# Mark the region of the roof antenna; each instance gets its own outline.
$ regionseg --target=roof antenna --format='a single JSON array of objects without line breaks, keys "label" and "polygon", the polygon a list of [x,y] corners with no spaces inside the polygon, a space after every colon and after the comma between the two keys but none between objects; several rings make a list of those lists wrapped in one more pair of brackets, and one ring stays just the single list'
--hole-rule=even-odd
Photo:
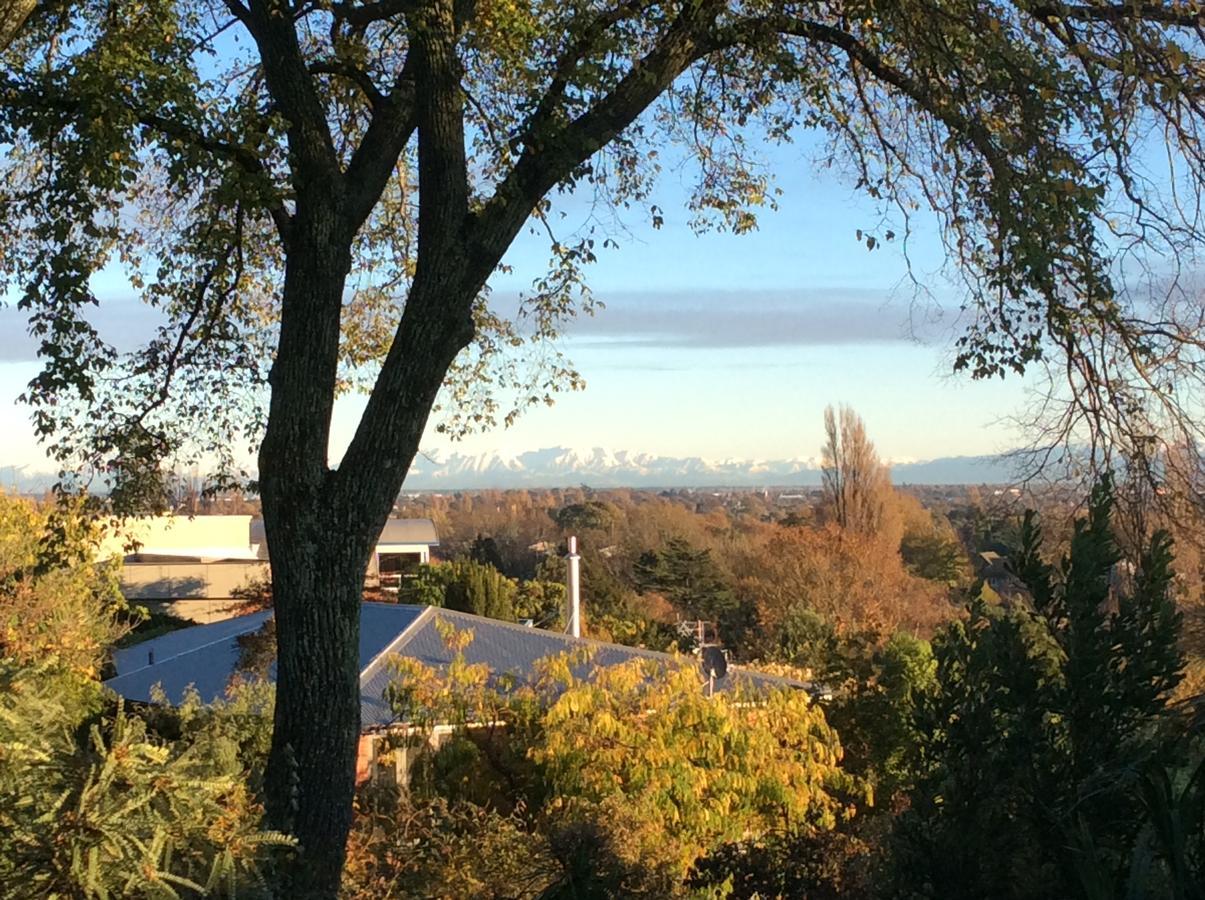
[{"label": "roof antenna", "polygon": [[567,540],[568,553],[567,558],[567,596],[569,607],[569,622],[571,635],[576,638],[581,638],[580,617],[580,556],[577,551],[577,536],[570,536]]}]

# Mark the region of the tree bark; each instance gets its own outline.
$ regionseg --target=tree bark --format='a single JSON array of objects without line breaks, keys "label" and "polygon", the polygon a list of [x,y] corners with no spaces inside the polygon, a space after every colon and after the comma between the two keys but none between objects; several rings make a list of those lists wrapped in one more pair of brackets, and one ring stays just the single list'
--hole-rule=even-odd
[{"label": "tree bark", "polygon": [[[253,0],[246,21],[260,45],[268,78],[287,118],[298,208],[285,234],[286,276],[267,430],[259,453],[260,488],[272,570],[278,646],[275,726],[266,782],[270,823],[297,836],[302,850],[285,875],[287,896],[336,898],[352,817],[355,759],[360,726],[358,638],[360,604],[367,561],[415,455],[436,396],[454,357],[473,340],[473,303],[540,195],[629,123],[700,51],[685,20],[624,81],[603,107],[578,122],[555,160],[526,159],[489,210],[471,214],[454,9],[451,0],[434,0],[416,9],[411,24],[412,55],[398,80],[396,106],[346,172],[340,169],[300,59],[296,37],[272,0]],[[418,250],[415,273],[398,328],[356,432],[336,472],[329,469],[326,456],[335,391],[343,289],[350,266],[352,242],[381,180],[374,159],[407,140],[414,129],[418,136],[419,180]]]},{"label": "tree bark", "polygon": [[338,359],[338,319],[350,258],[350,237],[340,197],[331,195],[311,209],[299,207],[289,247],[278,352],[270,378],[272,393],[269,423],[259,455],[261,497],[271,564],[278,647],[274,732],[266,779],[269,823],[296,836],[301,852],[283,874],[288,897],[336,897],[352,818],[355,762],[360,730],[359,619],[366,565],[417,451],[433,402],[454,357],[473,339],[471,305],[481,285],[467,280],[455,228],[416,276],[397,335],[354,438],[337,471],[328,468],[327,449]]},{"label": "tree bark", "polygon": [[15,39],[28,18],[34,10],[37,4],[36,0],[0,0],[0,50],[6,49]]},{"label": "tree bark", "polygon": [[277,532],[284,523],[294,534],[287,540],[278,540],[272,551],[273,592],[277,621],[277,682],[273,737],[266,782],[269,822],[299,839],[299,857],[285,874],[285,894],[298,897],[336,897],[352,818],[355,763],[360,727],[358,636],[360,604],[366,559],[341,528],[324,516],[302,505],[276,510]]},{"label": "tree bark", "polygon": [[346,277],[350,267],[350,244],[337,191],[312,190],[299,203],[288,251],[278,351],[270,376],[271,396],[268,425],[259,455],[260,488],[272,576],[277,632],[277,672],[273,738],[265,780],[270,825],[295,835],[301,846],[297,861],[285,874],[289,896],[334,897],[337,892],[351,817],[355,756],[359,732],[358,641],[359,604],[369,545],[363,531],[331,497],[327,450],[338,362],[339,320]]}]

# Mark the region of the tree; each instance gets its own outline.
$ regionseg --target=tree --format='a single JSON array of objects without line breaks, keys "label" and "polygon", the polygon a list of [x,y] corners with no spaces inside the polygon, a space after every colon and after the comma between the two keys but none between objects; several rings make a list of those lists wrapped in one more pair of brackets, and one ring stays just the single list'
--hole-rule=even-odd
[{"label": "tree", "polygon": [[612,527],[615,520],[615,512],[610,505],[599,501],[592,500],[581,503],[571,504],[556,511],[553,518],[558,528],[567,533],[576,533],[584,530],[603,531]]},{"label": "tree", "polygon": [[852,409],[843,405],[837,414],[830,405],[824,412],[826,441],[822,449],[822,465],[825,505],[834,521],[843,529],[864,535],[873,536],[880,532],[884,521],[885,509],[891,489],[889,472],[878,457],[873,444],[866,435],[864,423]]},{"label": "tree", "polygon": [[18,664],[31,665],[53,659],[63,666],[87,677],[97,678],[106,668],[110,649],[136,619],[119,592],[118,575],[120,561],[97,559],[104,531],[88,513],[83,498],[63,498],[59,504],[41,508],[28,500],[0,495],[0,656]]},{"label": "tree", "polygon": [[[457,651],[447,669],[434,670],[413,659],[398,660],[388,696],[395,710],[417,729],[406,741],[420,752],[409,799],[453,804],[469,822],[469,830],[507,825],[484,813],[518,814],[538,873],[550,854],[559,865],[541,897],[683,896],[683,884],[695,860],[729,842],[759,839],[773,832],[816,837],[853,815],[852,800],[865,797],[864,785],[840,770],[841,747],[836,733],[806,693],[783,688],[764,693],[708,696],[691,661],[638,660],[611,666],[593,666],[585,653],[544,659],[537,684],[518,684],[482,665],[467,665],[462,654],[473,635],[448,629],[443,637]],[[401,875],[422,867],[427,861],[403,845],[396,865]],[[435,750],[427,742],[431,727],[451,725],[455,733]],[[413,894],[442,895],[442,885],[414,885]],[[444,865],[463,865],[462,855],[453,848]],[[446,834],[429,840],[436,848],[450,843]],[[504,857],[480,867],[486,877]],[[465,815],[465,803],[479,807],[477,816]],[[448,880],[463,881],[458,871]]]},{"label": "tree", "polygon": [[[1119,587],[1119,554],[1111,531],[1112,489],[1107,481],[1094,490],[1087,517],[1078,521],[1069,551],[1057,568],[1041,559],[1042,536],[1033,513],[1027,516],[1016,571],[1028,589],[1031,603],[1003,609],[978,598],[970,604],[968,621],[950,624],[933,643],[937,677],[932,690],[918,702],[920,776],[909,814],[900,820],[898,870],[906,882],[927,884],[939,895],[1041,897],[1089,894],[1089,880],[1117,896],[1144,820],[1130,788],[1137,774],[1171,758],[1167,729],[1168,701],[1180,678],[1183,661],[1177,642],[1180,619],[1172,597],[1171,546],[1165,532],[1151,535],[1129,590]],[[1165,891],[1137,881],[1141,895],[1166,895]],[[987,843],[967,840],[982,835]]]},{"label": "tree", "polygon": [[742,638],[752,621],[751,610],[736,597],[728,577],[716,563],[708,549],[696,549],[682,538],[671,538],[661,551],[649,550],[638,559],[634,567],[634,574],[641,591],[660,593],[671,603],[679,614],[687,618],[713,622],[717,625],[722,641],[739,652]]},{"label": "tree", "polygon": [[742,579],[742,592],[754,602],[769,653],[776,654],[787,648],[791,622],[801,611],[813,612],[845,632],[873,631],[888,634],[900,628],[925,632],[949,618],[955,610],[937,586],[908,572],[898,553],[873,536],[844,533],[836,524],[817,529],[776,526],[755,546],[745,567],[749,574]]},{"label": "tree", "polygon": [[900,547],[900,556],[911,572],[919,577],[952,587],[966,580],[969,565],[965,551],[954,536],[935,527],[931,529],[905,532]]},{"label": "tree", "polygon": [[[1107,228],[1120,227],[1136,246],[1191,248],[1199,236],[1182,191],[1166,206],[1130,162],[1150,163],[1132,136],[1162,125],[1190,194],[1204,177],[1196,7],[996,0],[908,0],[849,13],[846,4],[719,0],[553,2],[167,0],[121,5],[90,0],[29,17],[0,55],[0,143],[10,146],[0,176],[2,282],[18,284],[46,365],[29,387],[37,428],[66,463],[84,460],[111,482],[116,503],[161,504],[165,465],[215,457],[220,479],[238,477],[232,447],[258,446],[258,481],[271,557],[280,657],[268,811],[301,839],[307,892],[334,893],[349,825],[358,721],[356,647],[363,572],[448,376],[450,429],[501,418],[580,380],[562,359],[531,371],[506,355],[523,334],[487,303],[486,284],[525,225],[550,226],[551,193],[576,190],[662,218],[649,196],[662,159],[652,149],[673,142],[698,165],[694,225],[748,231],[774,195],[741,130],[753,122],[775,140],[800,127],[821,128],[831,141],[824,157],[852,168],[859,186],[907,218],[924,202],[938,215],[954,268],[965,276],[969,329],[959,343],[956,365],[981,378],[1027,367],[1049,350],[1083,359],[1085,334],[1129,339],[1128,368],[1099,385],[1172,379],[1195,333],[1144,315],[1109,276]],[[93,273],[114,255],[128,263],[138,292],[161,312],[162,325],[144,348],[124,358],[86,321]],[[552,235],[550,272],[535,279],[522,316],[537,340],[554,337],[580,295],[582,273],[608,235]],[[331,412],[336,393],[352,384],[372,385],[360,424],[337,469],[328,464]],[[478,389],[500,384],[517,392],[514,404]],[[857,235],[871,250],[895,236],[887,232]]]},{"label": "tree", "polygon": [[469,556],[475,562],[491,566],[501,572],[506,570],[497,543],[493,537],[484,536],[479,533],[470,549]]},{"label": "tree", "polygon": [[514,605],[517,593],[517,585],[492,566],[471,560],[461,560],[449,564],[450,576],[447,585],[444,605],[448,608],[491,618],[514,621]]}]

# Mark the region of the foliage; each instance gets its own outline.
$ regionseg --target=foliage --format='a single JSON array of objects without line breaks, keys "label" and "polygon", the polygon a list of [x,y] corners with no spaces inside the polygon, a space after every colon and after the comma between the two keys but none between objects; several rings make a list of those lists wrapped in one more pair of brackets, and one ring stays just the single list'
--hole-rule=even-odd
[{"label": "foliage", "polygon": [[832,524],[818,529],[775,526],[752,552],[754,563],[747,566],[750,572],[741,582],[742,591],[755,600],[767,655],[777,654],[793,619],[802,609],[811,610],[843,632],[853,633],[870,631],[890,633],[901,628],[925,632],[951,616],[953,610],[939,586],[908,573],[897,551],[871,535],[848,532]]},{"label": "foliage", "polygon": [[558,621],[563,613],[565,601],[564,584],[547,580],[544,572],[538,572],[536,578],[525,580],[508,578],[492,565],[473,558],[464,558],[448,563],[437,563],[421,567],[410,577],[403,580],[399,594],[399,602],[447,608],[506,621],[530,619],[544,628]]},{"label": "foliage", "polygon": [[34,664],[52,658],[83,675],[95,677],[104,669],[108,647],[120,638],[138,616],[130,611],[118,589],[119,560],[101,560],[99,551],[104,532],[82,497],[65,497],[56,505],[42,506],[0,492],[0,655],[23,664]]},{"label": "foliage", "polygon": [[832,831],[805,833],[772,834],[760,840],[726,844],[697,863],[690,878],[690,884],[699,888],[722,887],[724,896],[733,900],[850,900],[873,895],[873,882],[865,862],[869,849],[865,842],[845,826]]},{"label": "foliage", "polygon": [[638,559],[633,570],[640,590],[661,593],[683,618],[716,622],[723,642],[734,648],[741,648],[744,635],[752,623],[751,610],[738,599],[727,577],[719,568],[708,549],[697,549],[681,538],[670,538],[662,551],[649,550]]},{"label": "foliage", "polygon": [[829,695],[825,706],[827,718],[840,735],[845,753],[842,768],[874,787],[878,806],[891,806],[901,792],[912,786],[919,738],[915,721],[915,712],[935,686],[936,666],[929,643],[906,632],[897,632],[885,640],[874,632],[838,633],[832,624],[809,609],[799,609],[788,620],[783,631],[783,657],[794,661],[795,672],[772,662],[759,664],[761,670],[813,681],[824,686]]},{"label": "foliage", "polygon": [[966,581],[968,570],[966,554],[958,540],[949,530],[934,527],[926,530],[906,530],[900,543],[900,556],[908,570],[917,576],[950,587],[955,587]]},{"label": "foliage", "polygon": [[1094,490],[1087,518],[1077,521],[1069,552],[1057,568],[1041,560],[1041,533],[1034,515],[1027,516],[1016,570],[1030,592],[1031,605],[1005,608],[974,599],[967,620],[949,625],[934,642],[937,688],[923,698],[917,717],[919,775],[911,812],[900,821],[896,862],[906,890],[941,896],[1066,897],[1079,891],[1085,872],[1106,891],[1120,891],[1144,818],[1133,794],[1121,788],[1126,773],[1163,758],[1171,746],[1162,728],[1168,698],[1179,680],[1182,660],[1176,644],[1179,620],[1172,597],[1171,546],[1164,533],[1152,536],[1128,590],[1111,532],[1112,490],[1107,480]]},{"label": "foliage", "polygon": [[517,585],[492,566],[472,560],[459,560],[448,564],[450,571],[443,605],[450,609],[507,621],[514,621],[514,606],[517,593]]},{"label": "foliage", "polygon": [[452,570],[447,564],[433,563],[425,566],[419,566],[411,576],[402,579],[398,596],[399,602],[416,605],[442,607],[446,601],[447,589],[452,576]]},{"label": "foliage", "polygon": [[292,845],[288,837],[260,830],[261,809],[248,787],[236,750],[211,726],[171,742],[150,734],[144,721],[119,707],[102,715],[103,699],[97,684],[50,665],[22,669],[7,661],[0,663],[0,879],[16,896],[131,897],[167,897],[207,892],[224,895],[267,893],[263,876],[276,851]]},{"label": "foliage", "polygon": [[273,605],[272,585],[269,579],[262,576],[248,578],[247,582],[232,590],[231,595],[234,602],[224,612],[236,615],[243,615],[272,609]]},{"label": "foliage", "polygon": [[[458,652],[446,671],[434,671],[413,660],[397,660],[399,677],[389,693],[396,710],[417,728],[406,743],[422,749],[435,723],[451,723],[457,732],[419,762],[411,792],[414,803],[473,803],[487,823],[486,810],[521,817],[537,858],[548,852],[559,866],[549,896],[676,896],[686,890],[685,879],[696,860],[725,844],[787,828],[801,835],[819,835],[851,816],[863,788],[840,770],[841,748],[836,735],[805,693],[779,690],[753,696],[706,695],[695,665],[648,660],[596,668],[582,655],[546,660],[538,684],[518,685],[462,659],[470,634],[450,633],[445,637]],[[432,837],[438,847],[449,837]]]},{"label": "foliage", "polygon": [[556,880],[560,870],[543,835],[531,832],[521,812],[504,814],[464,801],[456,802],[437,797],[421,798],[397,797],[361,797],[357,804],[357,822],[351,834],[341,896],[354,900],[408,900],[415,897],[446,900],[474,897],[514,900],[535,900]]},{"label": "foliage", "polygon": [[542,766],[557,797],[562,798],[568,815],[606,822],[623,836],[620,857],[676,884],[708,848],[781,826],[830,831],[852,808],[840,798],[856,788],[840,771],[841,748],[823,716],[803,692],[773,691],[756,698],[705,697],[695,666],[635,662],[598,670],[592,680],[572,682],[545,714],[543,739],[529,753]]},{"label": "foliage", "polygon": [[[583,542],[579,545],[582,592],[583,632],[588,637],[629,645],[661,650],[669,649],[678,637],[671,625],[674,613],[668,603],[662,603],[663,609],[658,609],[655,601],[659,595],[639,596],[626,578],[615,571],[614,558],[606,558],[591,544]],[[564,578],[565,564],[558,557],[549,556],[537,569],[535,583],[560,584]]]},{"label": "foliage", "polygon": [[[1188,258],[1202,237],[1194,212],[1203,187],[1199,13],[1191,4],[1039,4],[1010,0],[870,3],[697,0],[662,2],[399,3],[164,0],[38,4],[44,14],[16,18],[0,49],[0,217],[0,290],[16,287],[45,365],[28,389],[37,431],[65,464],[90,466],[110,482],[117,505],[162,505],[169,463],[216,459],[219,481],[241,477],[236,448],[258,446],[258,485],[273,549],[274,590],[283,628],[271,805],[279,822],[295,800],[319,887],[330,893],[342,858],[352,790],[355,612],[372,537],[394,503],[445,381],[445,428],[455,433],[504,420],[582,380],[554,348],[566,320],[594,307],[582,271],[612,239],[605,223],[557,234],[552,198],[558,191],[665,220],[652,195],[667,149],[693,162],[692,227],[748,232],[776,193],[750,149],[749,128],[778,143],[810,128],[826,138],[817,163],[849,172],[858,188],[897,213],[905,230],[921,204],[933,212],[952,265],[964,278],[965,330],[954,366],[983,379],[1043,364],[1069,378],[1068,427],[1116,437],[1103,446],[1200,433],[1184,412],[1201,393],[1200,310],[1175,291],[1152,314],[1107,264],[1116,247]],[[95,274],[115,257],[162,322],[145,345],[123,355],[89,321]],[[513,319],[490,307],[488,285],[525,226],[548,232],[549,271],[535,275]],[[373,384],[372,395],[336,472],[328,466],[333,399],[351,384]],[[1168,160],[1166,198],[1144,173],[1160,157]],[[288,760],[297,759],[306,783],[293,795]],[[1155,132],[1170,152],[1149,154],[1141,136]],[[870,251],[896,235],[855,233]],[[545,350],[524,358],[513,351],[533,341]]]},{"label": "foliage", "polygon": [[163,612],[148,612],[146,616],[140,618],[130,631],[122,636],[116,643],[114,647],[121,648],[128,647],[177,630],[195,625],[194,621]]},{"label": "foliage", "polygon": [[870,638],[842,640],[828,670],[822,677],[834,695],[827,708],[828,719],[841,735],[846,752],[845,769],[873,785],[879,805],[886,808],[893,806],[901,793],[913,786],[920,738],[915,719],[916,712],[935,688],[936,666],[930,644],[907,633],[897,632],[884,643]]},{"label": "foliage", "polygon": [[850,407],[842,406],[837,414],[830,405],[824,415],[826,441],[822,448],[822,467],[826,514],[842,529],[865,535],[877,535],[883,531],[885,509],[891,490],[890,473],[879,458],[873,444],[868,438],[863,421]]},{"label": "foliage", "polygon": [[479,533],[469,552],[469,558],[478,563],[491,566],[501,572],[504,571],[504,564],[496,539]]},{"label": "foliage", "polygon": [[537,579],[520,581],[514,607],[516,618],[520,620],[529,619],[538,627],[554,629],[562,624],[566,616],[567,598],[567,589],[563,582]]},{"label": "foliage", "polygon": [[559,529],[566,534],[577,534],[583,531],[605,531],[610,529],[615,522],[616,517],[614,508],[608,504],[597,500],[589,500],[584,502],[567,505],[556,512],[553,517],[554,521]]}]

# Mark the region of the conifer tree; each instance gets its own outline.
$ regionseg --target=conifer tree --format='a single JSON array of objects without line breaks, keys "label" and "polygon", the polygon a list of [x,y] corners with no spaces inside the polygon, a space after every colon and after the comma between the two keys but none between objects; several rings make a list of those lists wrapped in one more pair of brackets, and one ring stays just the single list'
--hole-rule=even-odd
[{"label": "conifer tree", "polygon": [[919,704],[918,729],[922,767],[909,812],[897,831],[897,874],[905,884],[928,883],[940,896],[1038,898],[1075,895],[1082,889],[1085,866],[1082,835],[1098,848],[1086,869],[1110,891],[1121,889],[1142,820],[1137,799],[1125,788],[1133,773],[1162,758],[1170,745],[1163,729],[1169,697],[1181,677],[1183,658],[1177,643],[1180,621],[1173,597],[1171,542],[1163,532],[1154,534],[1132,574],[1119,555],[1110,524],[1114,501],[1111,482],[1105,479],[1092,493],[1087,516],[1076,523],[1070,549],[1057,566],[1043,560],[1041,531],[1035,514],[1027,514],[1015,569],[1028,591],[1028,600],[1006,608],[978,597],[970,604],[968,621],[951,624],[933,642],[938,674],[934,691]]}]

